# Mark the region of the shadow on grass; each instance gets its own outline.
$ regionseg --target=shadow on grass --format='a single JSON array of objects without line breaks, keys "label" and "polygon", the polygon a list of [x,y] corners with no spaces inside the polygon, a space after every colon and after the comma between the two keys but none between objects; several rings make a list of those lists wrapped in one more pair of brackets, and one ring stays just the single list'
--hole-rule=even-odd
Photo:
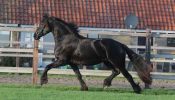
[{"label": "shadow on grass", "polygon": [[[142,89],[142,90],[141,94],[146,95],[175,95],[175,89]],[[97,92],[103,91],[104,92],[108,92],[123,93],[134,93],[133,89],[129,88],[109,88],[104,90],[103,88],[90,88],[89,92],[90,91],[94,92],[92,91],[96,92],[99,91]]]},{"label": "shadow on grass", "polygon": [[111,92],[124,93],[133,93],[133,90],[132,89],[124,88],[109,88],[105,89],[101,88],[92,87],[88,89],[90,90],[88,91],[95,92]]}]

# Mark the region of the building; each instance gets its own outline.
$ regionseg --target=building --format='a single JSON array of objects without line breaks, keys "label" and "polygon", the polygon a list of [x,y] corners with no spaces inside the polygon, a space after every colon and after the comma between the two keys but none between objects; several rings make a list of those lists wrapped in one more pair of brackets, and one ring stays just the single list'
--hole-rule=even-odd
[{"label": "building", "polygon": [[33,25],[39,23],[40,20],[45,12],[52,16],[56,16],[65,20],[69,22],[74,22],[79,26],[84,27],[107,28],[117,28],[122,29],[126,28],[124,24],[124,18],[128,15],[132,13],[139,17],[139,24],[137,28],[138,29],[144,29],[148,27],[154,30],[175,30],[175,1],[173,0],[107,0],[109,1],[103,0],[0,0],[0,23],[10,24]]}]

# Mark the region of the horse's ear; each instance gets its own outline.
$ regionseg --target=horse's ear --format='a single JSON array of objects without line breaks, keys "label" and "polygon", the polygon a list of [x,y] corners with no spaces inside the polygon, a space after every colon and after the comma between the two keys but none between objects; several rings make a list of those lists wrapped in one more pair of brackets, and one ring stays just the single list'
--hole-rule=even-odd
[{"label": "horse's ear", "polygon": [[48,19],[49,17],[49,15],[45,13],[43,16],[43,19]]}]

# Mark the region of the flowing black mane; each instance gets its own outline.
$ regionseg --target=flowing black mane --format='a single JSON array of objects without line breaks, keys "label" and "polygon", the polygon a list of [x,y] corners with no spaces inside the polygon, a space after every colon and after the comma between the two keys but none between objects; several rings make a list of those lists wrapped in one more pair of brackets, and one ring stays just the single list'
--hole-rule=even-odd
[{"label": "flowing black mane", "polygon": [[70,23],[68,23],[59,18],[53,17],[49,17],[52,19],[54,20],[52,21],[58,21],[66,25],[68,26],[66,27],[69,27],[72,32],[77,35],[79,35],[79,33],[78,26],[72,22]]}]

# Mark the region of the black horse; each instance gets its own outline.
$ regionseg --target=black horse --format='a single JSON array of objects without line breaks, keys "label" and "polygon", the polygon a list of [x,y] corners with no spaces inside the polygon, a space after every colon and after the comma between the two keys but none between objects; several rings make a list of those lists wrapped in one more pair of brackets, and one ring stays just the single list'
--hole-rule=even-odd
[{"label": "black horse", "polygon": [[46,66],[43,73],[41,77],[41,85],[45,84],[48,82],[47,73],[51,68],[53,68],[69,64],[77,76],[78,79],[81,85],[81,90],[88,90],[88,88],[84,81],[83,82],[82,76],[77,66],[80,65],[92,65],[97,64],[102,62],[106,65],[111,69],[112,69],[112,74],[104,80],[104,87],[106,86],[110,86],[111,84],[112,79],[116,76],[121,72],[127,79],[130,83],[136,93],[140,93],[141,89],[139,85],[135,83],[132,77],[125,68],[125,58],[127,53],[129,55],[128,56],[131,61],[135,67],[136,70],[141,80],[147,84],[151,84],[152,80],[150,76],[151,66],[151,65],[145,62],[145,60],[130,49],[125,45],[112,39],[106,39],[108,38],[100,39],[90,39],[79,35],[78,27],[72,23],[68,23],[58,18],[45,15],[42,20],[34,35],[34,39],[38,40],[43,36],[50,32],[53,34],[55,42],[55,46],[54,51],[56,60],[52,63]]}]

